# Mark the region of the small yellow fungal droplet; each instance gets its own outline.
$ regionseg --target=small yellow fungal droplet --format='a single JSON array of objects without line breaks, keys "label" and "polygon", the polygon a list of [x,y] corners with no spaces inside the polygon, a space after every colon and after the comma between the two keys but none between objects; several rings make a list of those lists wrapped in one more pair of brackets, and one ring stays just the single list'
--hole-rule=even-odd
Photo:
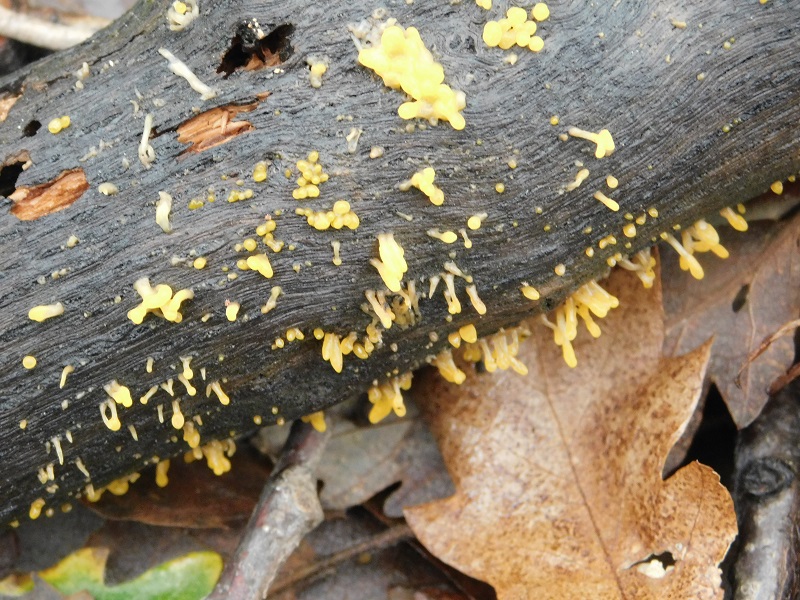
[{"label": "small yellow fungal droplet", "polygon": [[771,191],[777,195],[781,195],[783,192],[783,185],[782,181],[778,180],[778,181],[773,182],[770,186]]},{"label": "small yellow fungal droplet", "polygon": [[631,238],[636,237],[636,227],[634,223],[627,223],[623,228],[623,232],[626,237]]},{"label": "small yellow fungal droplet", "polygon": [[560,119],[558,115],[554,115],[550,117],[549,121],[552,126],[556,126],[560,123]]},{"label": "small yellow fungal droplet", "polygon": [[327,430],[327,426],[325,420],[323,411],[320,411],[301,417],[301,420],[306,423],[310,423],[315,430],[321,433],[323,433]]},{"label": "small yellow fungal droplet", "polygon": [[37,360],[34,356],[26,355],[22,361],[23,367],[29,370],[35,368],[37,364]]},{"label": "small yellow fungal droplet", "polygon": [[240,307],[240,304],[237,302],[228,302],[226,308],[226,317],[228,321],[232,322],[236,321]]},{"label": "small yellow fungal droplet", "polygon": [[534,52],[540,52],[544,47],[544,40],[539,36],[532,36],[528,46],[529,49]]},{"label": "small yellow fungal droplet", "polygon": [[33,520],[37,519],[40,515],[45,504],[45,500],[38,498],[32,502],[29,511],[29,519]]},{"label": "small yellow fungal droplet", "polygon": [[550,10],[546,3],[540,2],[535,4],[531,12],[533,19],[540,22],[545,20],[549,18],[550,14]]},{"label": "small yellow fungal droplet", "polygon": [[256,163],[253,172],[252,177],[255,182],[264,182],[267,178],[267,166],[266,162],[263,161]]},{"label": "small yellow fungal droplet", "polygon": [[618,186],[618,180],[612,175],[608,175],[606,179],[606,183],[609,188],[612,189],[616,189]]},{"label": "small yellow fungal droplet", "polygon": [[204,268],[207,264],[207,259],[203,257],[197,257],[193,262],[193,266],[194,268],[199,270]]},{"label": "small yellow fungal droplet", "polygon": [[318,327],[313,330],[313,334],[316,340],[323,340],[325,334],[323,330],[322,329]]},{"label": "small yellow fungal droplet", "polygon": [[167,487],[168,483],[168,472],[170,464],[170,460],[166,459],[157,463],[156,468],[156,485],[161,488]]},{"label": "small yellow fungal droplet", "polygon": [[530,300],[535,301],[540,299],[540,293],[532,286],[528,284],[523,282],[523,286],[521,287],[521,291],[524,296]]},{"label": "small yellow fungal droplet", "polygon": [[458,332],[462,340],[468,343],[475,343],[477,340],[477,331],[474,324],[468,324],[460,328]]},{"label": "small yellow fungal droplet", "polygon": [[559,276],[563,276],[566,272],[566,268],[564,264],[558,264],[554,269],[555,274]]},{"label": "small yellow fungal droplet", "polygon": [[501,40],[503,33],[500,23],[495,21],[490,21],[485,24],[482,37],[487,46],[492,47],[497,47]]},{"label": "small yellow fungal droplet", "polygon": [[25,430],[27,427],[28,423],[26,419],[24,419],[20,421],[19,424],[20,429]]}]

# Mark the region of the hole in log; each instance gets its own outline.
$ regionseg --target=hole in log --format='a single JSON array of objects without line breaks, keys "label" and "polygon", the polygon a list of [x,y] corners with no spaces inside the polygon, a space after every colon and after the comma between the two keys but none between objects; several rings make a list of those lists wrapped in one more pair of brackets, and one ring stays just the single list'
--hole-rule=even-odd
[{"label": "hole in log", "polygon": [[240,24],[218,68],[216,73],[224,73],[224,78],[229,77],[236,69],[243,68],[248,71],[277,66],[286,61],[293,54],[293,49],[290,43],[290,37],[294,30],[294,26],[290,24],[283,24],[276,27],[265,35],[255,18]]},{"label": "hole in log", "polygon": [[740,289],[737,294],[732,303],[732,309],[734,313],[738,313],[744,306],[747,300],[749,293],[749,284],[744,284]]},{"label": "hole in log", "polygon": [[31,120],[23,129],[23,133],[25,137],[31,137],[35,135],[41,127],[41,123],[37,120]]},{"label": "hole in log", "polygon": [[16,188],[16,183],[19,175],[31,165],[30,157],[27,151],[22,151],[6,160],[0,168],[0,194],[4,197],[9,197]]},{"label": "hole in log", "polygon": [[208,110],[186,121],[177,128],[179,142],[192,145],[181,154],[192,153],[198,153],[223,144],[240,135],[254,129],[254,127],[249,121],[243,120],[235,121],[237,114],[254,110],[270,93],[266,92],[258,95],[258,100],[249,104],[239,105],[229,105]]},{"label": "hole in log", "polygon": [[46,183],[31,187],[19,187],[8,197],[14,202],[11,213],[21,220],[34,220],[46,215],[63,210],[73,204],[89,187],[83,168],[64,171],[55,179]]}]

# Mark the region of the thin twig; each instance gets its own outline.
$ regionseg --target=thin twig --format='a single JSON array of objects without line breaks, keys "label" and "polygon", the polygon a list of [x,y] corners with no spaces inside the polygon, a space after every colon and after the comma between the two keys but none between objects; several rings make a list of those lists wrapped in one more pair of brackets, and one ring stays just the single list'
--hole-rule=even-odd
[{"label": "thin twig", "polygon": [[340,564],[363,553],[377,550],[392,546],[400,542],[415,538],[414,534],[406,523],[401,523],[368,539],[295,571],[289,577],[279,580],[270,592],[270,598],[306,580],[311,581],[324,575]]},{"label": "thin twig", "polygon": [[793,365],[786,373],[776,378],[769,387],[769,394],[774,395],[776,394],[789,384],[800,376],[800,362]]},{"label": "thin twig", "polygon": [[757,348],[749,354],[734,380],[735,384],[740,388],[740,378],[745,369],[764,352],[778,339],[791,333],[800,326],[800,319],[796,319],[786,323],[773,333],[765,337]]},{"label": "thin twig", "polygon": [[40,18],[28,15],[0,7],[0,36],[17,40],[35,46],[52,50],[62,50],[78,44],[84,41],[104,26],[86,25],[66,25],[47,21]]},{"label": "thin twig", "polygon": [[314,472],[329,436],[315,431],[310,424],[295,422],[280,458],[264,489],[235,554],[228,564],[209,600],[220,600],[234,598],[238,600],[254,600],[264,598],[280,567],[298,545],[304,536],[322,522],[324,517],[317,493],[317,482]]}]

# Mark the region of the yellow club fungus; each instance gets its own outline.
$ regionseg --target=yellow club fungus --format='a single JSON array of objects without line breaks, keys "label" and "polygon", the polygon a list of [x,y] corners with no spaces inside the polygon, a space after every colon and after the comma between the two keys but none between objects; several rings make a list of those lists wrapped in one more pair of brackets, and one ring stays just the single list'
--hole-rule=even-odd
[{"label": "yellow club fungus", "polygon": [[151,397],[159,390],[159,386],[155,385],[148,389],[148,390],[144,395],[140,397],[140,404],[146,405]]},{"label": "yellow club fungus", "polygon": [[182,322],[183,316],[180,312],[181,303],[194,298],[194,292],[190,289],[182,289],[175,293],[168,303],[160,308],[162,315],[166,320],[177,323]]},{"label": "yellow club fungus", "polygon": [[42,322],[50,318],[62,315],[64,312],[64,307],[61,301],[53,304],[36,306],[30,309],[28,315],[30,319],[38,322]]},{"label": "yellow club fungus", "polygon": [[454,275],[451,273],[445,273],[441,276],[445,283],[445,289],[443,293],[445,299],[448,305],[448,312],[452,315],[459,314],[461,311],[461,304],[456,294],[454,283]]},{"label": "yellow club fungus", "polygon": [[226,317],[228,321],[232,322],[236,321],[240,307],[240,303],[236,302],[226,301]]},{"label": "yellow club fungus", "polygon": [[615,189],[617,188],[619,183],[617,178],[616,178],[612,175],[609,174],[606,178],[606,185],[611,189]]},{"label": "yellow club fungus", "polygon": [[540,299],[540,293],[536,289],[525,282],[522,282],[521,292],[523,296],[530,300],[535,301]]},{"label": "yellow club fungus", "polygon": [[279,286],[273,286],[271,290],[270,296],[267,302],[261,309],[262,314],[266,314],[275,308],[277,304],[277,300],[279,296],[282,292],[282,288]]},{"label": "yellow club fungus", "polygon": [[297,161],[296,165],[301,174],[297,181],[297,187],[292,194],[294,199],[299,200],[318,197],[320,193],[319,185],[327,181],[329,177],[328,173],[323,172],[323,166],[318,162],[319,156],[318,151],[311,151],[306,160]]},{"label": "yellow club fungus", "polygon": [[623,233],[626,237],[631,238],[636,237],[636,227],[634,223],[628,223],[623,226]]},{"label": "yellow club fungus", "polygon": [[433,183],[436,173],[432,167],[426,167],[421,171],[417,172],[408,180],[401,183],[399,187],[402,191],[406,191],[413,187],[417,188],[425,194],[429,199],[431,203],[437,206],[441,206],[444,201],[444,194],[442,190]]},{"label": "yellow club fungus", "polygon": [[467,221],[467,227],[471,230],[476,230],[480,229],[483,221],[488,217],[487,213],[479,213],[469,217]]},{"label": "yellow club fungus", "polygon": [[382,326],[386,329],[391,328],[392,322],[396,319],[396,315],[387,304],[385,294],[381,291],[377,292],[373,290],[365,290],[365,296],[373,311],[380,321]]},{"label": "yellow club fungus", "polygon": [[613,139],[610,133],[607,129],[603,129],[599,132],[595,133],[583,130],[576,127],[569,127],[568,134],[573,137],[584,139],[592,142],[596,144],[595,157],[598,158],[608,157],[615,151],[615,145]]},{"label": "yellow club fungus", "polygon": [[37,359],[31,355],[27,355],[23,357],[22,363],[24,368],[29,370],[35,368],[37,364]]},{"label": "yellow club fungus", "polygon": [[310,72],[309,75],[310,85],[315,88],[320,88],[322,85],[322,76],[327,72],[328,68],[327,62],[323,60],[311,58],[307,60]]},{"label": "yellow club fungus", "polygon": [[435,125],[440,119],[448,121],[455,130],[463,130],[466,122],[461,114],[466,105],[466,98],[463,92],[452,90],[444,81],[444,71],[441,65],[436,63],[432,55],[423,42],[417,29],[413,27],[405,28],[392,24],[383,31],[379,45],[371,48],[363,48],[359,51],[358,62],[377,73],[388,87],[402,90],[413,99],[404,103],[398,109],[399,116],[404,119],[423,118]]},{"label": "yellow club fungus", "polygon": [[613,211],[617,212],[620,208],[619,204],[614,200],[608,197],[601,191],[596,191],[594,194],[594,198],[598,200],[608,208]]},{"label": "yellow club fungus", "polygon": [[619,304],[618,299],[604,290],[600,285],[593,281],[580,288],[565,301],[555,312],[555,323],[548,320],[546,316],[542,315],[541,320],[554,331],[554,342],[561,348],[564,359],[568,366],[573,367],[577,366],[577,359],[571,343],[577,335],[578,316],[583,320],[587,329],[593,337],[598,338],[601,332],[599,327],[592,318],[592,314],[599,318],[604,318],[612,308],[616,308]]},{"label": "yellow club fungus", "polygon": [[744,217],[740,214],[737,214],[732,208],[728,207],[720,211],[720,215],[726,219],[732,228],[738,231],[743,232],[748,230],[748,224]]},{"label": "yellow club fungus", "polygon": [[122,425],[117,414],[116,404],[112,399],[108,399],[100,405],[101,418],[108,429],[112,431],[118,431]]},{"label": "yellow club fungus", "polygon": [[188,299],[192,299],[194,295],[192,290],[181,290],[173,296],[171,287],[165,284],[160,284],[153,288],[150,284],[149,279],[145,277],[138,280],[132,285],[143,301],[127,313],[128,318],[135,324],[141,324],[148,313],[155,313],[172,322],[179,322],[183,319],[179,311],[181,303]]},{"label": "yellow club fungus", "polygon": [[159,48],[158,51],[168,62],[169,69],[175,74],[185,79],[192,89],[201,95],[201,100],[208,100],[217,96],[217,92],[200,80],[185,63],[173,55],[170,51],[165,48]]},{"label": "yellow club fungus", "polygon": [[127,408],[131,407],[133,402],[129,388],[121,384],[117,380],[113,380],[105,385],[104,389],[109,396],[118,404],[120,404]]},{"label": "yellow club fungus", "polygon": [[463,383],[466,378],[466,374],[455,364],[452,352],[451,350],[445,350],[435,357],[431,364],[437,368],[444,379],[452,383],[459,385]]},{"label": "yellow club fungus", "polygon": [[119,191],[118,187],[114,183],[110,182],[104,182],[98,185],[98,192],[104,195],[109,196],[116,195]]},{"label": "yellow club fungus", "polygon": [[159,461],[156,465],[156,471],[155,482],[158,487],[163,488],[167,486],[169,481],[168,478],[168,472],[170,464],[170,459]]},{"label": "yellow club fungus", "polygon": [[465,290],[474,308],[479,315],[486,315],[487,309],[485,305],[478,295],[476,287],[474,284],[466,286]]},{"label": "yellow club fungus", "polygon": [[273,275],[273,270],[271,264],[267,255],[263,253],[247,257],[246,263],[249,269],[257,271],[266,278],[271,278]]},{"label": "yellow club fungus", "polygon": [[237,202],[243,200],[251,199],[255,196],[253,190],[248,188],[248,189],[239,190],[237,189],[231,190],[227,198],[228,203],[232,203]]},{"label": "yellow club fungus", "polygon": [[404,404],[401,391],[410,389],[412,378],[412,374],[409,372],[393,378],[388,381],[378,385],[373,385],[368,392],[368,399],[373,404],[368,417],[371,423],[377,423],[394,411],[396,415],[401,417],[406,414],[406,408]]},{"label": "yellow club fungus", "polygon": [[333,252],[333,256],[332,263],[336,266],[341,266],[342,260],[340,255],[341,243],[340,241],[332,241],[331,243]]},{"label": "yellow club fungus", "polygon": [[371,259],[370,262],[378,271],[384,283],[391,292],[399,292],[401,281],[408,268],[404,256],[404,250],[395,240],[392,233],[382,233],[377,236],[378,239],[380,260],[375,259]]},{"label": "yellow club fungus", "polygon": [[213,391],[222,405],[226,406],[230,403],[230,399],[228,395],[224,392],[219,382],[220,381],[214,381],[207,386],[206,391],[206,396],[209,397],[212,391]]},{"label": "yellow club fungus", "polygon": [[177,377],[178,381],[183,384],[189,396],[195,396],[197,392],[196,393],[196,389],[185,376],[184,374],[179,374]]},{"label": "yellow club fungus", "polygon": [[178,430],[182,429],[185,422],[185,418],[180,408],[179,401],[181,400],[175,399],[172,402],[172,406],[173,414],[171,420],[171,424],[174,429]]},{"label": "yellow club fungus", "polygon": [[327,429],[327,425],[325,420],[323,411],[317,411],[317,412],[301,417],[301,420],[306,423],[310,423],[315,430],[323,434]]},{"label": "yellow club fungus", "polygon": [[341,373],[343,366],[343,356],[341,348],[341,339],[337,334],[330,332],[326,332],[323,337],[322,350],[322,358],[330,363],[332,367],[337,373]]},{"label": "yellow club fungus", "polygon": [[582,168],[577,173],[574,181],[566,185],[565,188],[566,191],[572,191],[578,188],[588,177],[590,173],[588,169]]},{"label": "yellow club fungus", "polygon": [[62,370],[59,386],[61,390],[65,387],[67,380],[68,375],[72,373],[76,369],[71,365],[66,365]]},{"label": "yellow club fungus", "polygon": [[45,500],[41,498],[36,498],[32,503],[29,510],[29,519],[33,520],[37,519],[40,515],[45,505]]},{"label": "yellow club fungus", "polygon": [[155,218],[156,222],[164,232],[168,234],[172,232],[171,224],[169,219],[172,206],[172,196],[165,192],[159,190],[159,199],[156,204],[156,213]]},{"label": "yellow club fungus", "polygon": [[636,253],[631,260],[624,258],[617,260],[617,265],[636,274],[642,282],[644,287],[648,289],[653,286],[656,276],[655,272],[656,260],[651,254],[649,248]]},{"label": "yellow club fungus", "polygon": [[455,232],[449,231],[442,232],[437,229],[431,229],[427,231],[427,235],[435,239],[437,239],[447,244],[451,244],[457,241],[458,237]]}]

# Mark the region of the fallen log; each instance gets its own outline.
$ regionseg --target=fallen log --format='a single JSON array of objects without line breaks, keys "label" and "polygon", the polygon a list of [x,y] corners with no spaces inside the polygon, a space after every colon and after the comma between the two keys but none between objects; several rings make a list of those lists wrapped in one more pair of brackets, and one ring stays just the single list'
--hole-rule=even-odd
[{"label": "fallen log", "polygon": [[[498,7],[489,13],[473,3],[390,3],[373,16],[371,3],[256,2],[203,2],[194,21],[177,31],[169,27],[167,2],[146,1],[78,47],[48,57],[0,81],[3,210],[0,219],[0,457],[0,522],[56,507],[93,485],[95,489],[160,459],[184,453],[198,431],[204,443],[313,413],[386,379],[413,369],[448,346],[446,335],[469,323],[483,336],[538,312],[551,310],[580,285],[603,275],[614,257],[644,249],[674,229],[766,191],[770,184],[800,171],[800,55],[795,51],[799,26],[790,3],[778,1],[732,8],[726,2],[643,1],[594,5],[573,1],[553,6],[550,18],[537,24],[544,50],[488,48],[481,38],[485,22],[503,16]],[[400,119],[398,108],[407,99],[358,62],[357,43],[390,17],[405,27],[415,26],[443,69],[446,83],[466,94],[465,128]],[[377,235],[391,233],[405,251],[404,294],[414,281],[420,306],[390,327],[380,326],[365,294],[374,289],[405,310],[370,260],[379,258]],[[375,345],[367,359],[345,356],[340,374],[323,357],[314,330]],[[344,198],[361,221],[357,229],[317,231],[295,208],[327,211]],[[319,185],[320,198],[296,200],[298,165],[314,150],[330,179]],[[143,278],[188,297],[180,304],[129,312],[143,301],[132,285]],[[436,207],[415,187],[404,192],[397,186],[430,165],[445,201]],[[616,150],[570,135],[570,128],[611,133]],[[62,303],[63,314],[39,322],[28,318],[31,308]],[[442,273],[453,281],[453,292],[424,294]],[[450,245],[428,234],[437,231],[464,234]],[[600,191],[621,204],[617,213],[595,198]],[[533,302],[519,292],[525,282],[542,296]],[[568,189],[584,167],[589,173],[578,188]],[[231,302],[240,305],[234,322],[225,317]],[[478,216],[479,230],[466,227],[469,217]],[[480,301],[467,297],[468,277]],[[334,264],[333,244],[338,242],[341,265]],[[23,367],[25,356],[35,358],[35,368]]]}]

